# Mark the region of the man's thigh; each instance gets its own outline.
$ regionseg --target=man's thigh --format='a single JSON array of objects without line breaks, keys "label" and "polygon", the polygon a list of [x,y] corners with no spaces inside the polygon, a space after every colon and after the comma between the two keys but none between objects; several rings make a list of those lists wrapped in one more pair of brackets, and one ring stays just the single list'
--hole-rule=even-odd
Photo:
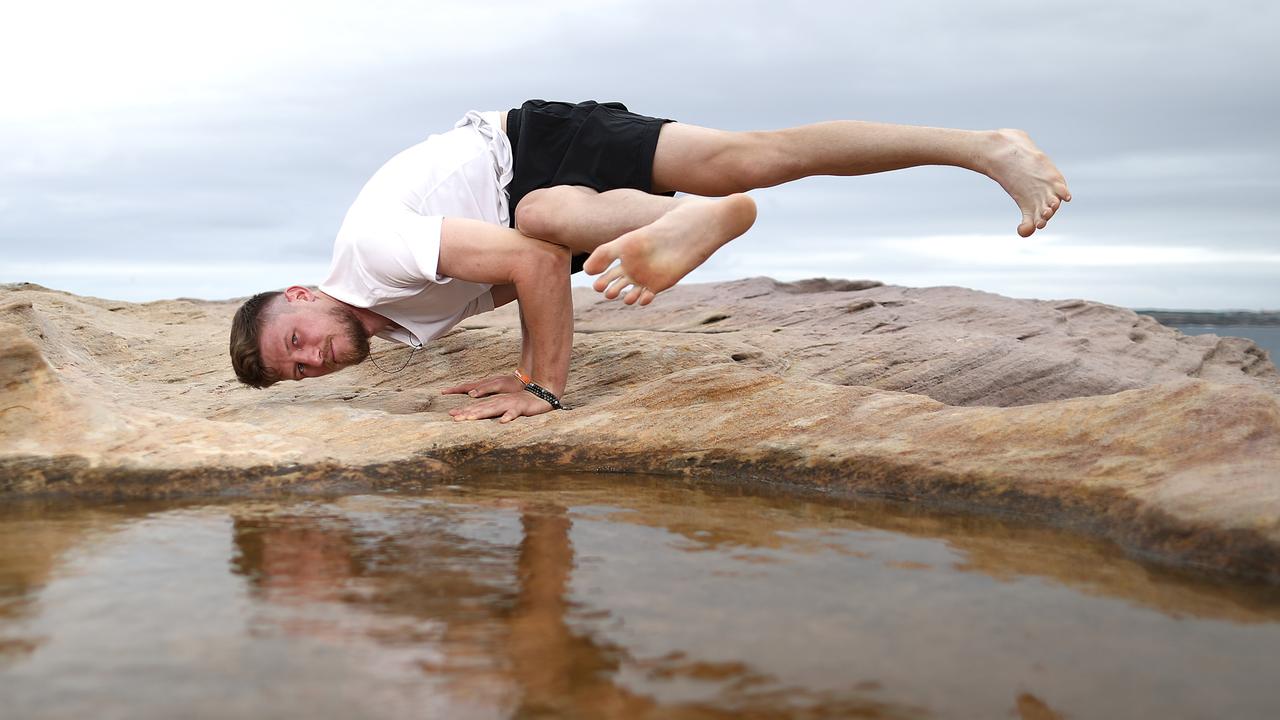
[{"label": "man's thigh", "polygon": [[781,133],[768,131],[758,132],[727,131],[681,123],[670,123],[661,128],[653,161],[653,184],[655,193],[676,191],[705,196],[722,196],[776,185],[798,177],[796,164],[781,141]]},{"label": "man's thigh", "polygon": [[711,196],[728,194],[720,191],[724,184],[715,174],[714,169],[724,154],[732,148],[735,133],[681,123],[670,123],[661,128],[653,161],[653,187],[655,192],[678,191],[693,194]]}]

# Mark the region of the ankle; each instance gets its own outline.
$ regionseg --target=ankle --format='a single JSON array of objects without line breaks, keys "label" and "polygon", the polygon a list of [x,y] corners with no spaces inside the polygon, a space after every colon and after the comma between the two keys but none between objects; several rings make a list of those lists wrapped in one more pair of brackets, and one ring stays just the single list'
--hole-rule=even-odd
[{"label": "ankle", "polygon": [[1002,130],[983,130],[981,131],[969,131],[968,148],[966,152],[966,162],[960,166],[993,178],[993,173],[1001,157],[1007,154],[1011,141]]}]

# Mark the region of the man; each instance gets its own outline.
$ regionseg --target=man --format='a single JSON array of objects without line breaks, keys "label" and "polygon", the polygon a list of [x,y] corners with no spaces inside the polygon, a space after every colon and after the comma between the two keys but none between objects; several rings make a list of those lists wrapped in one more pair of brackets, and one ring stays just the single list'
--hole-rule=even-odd
[{"label": "man", "polygon": [[232,362],[241,381],[257,387],[323,375],[365,360],[373,334],[419,347],[468,317],[518,299],[522,331],[521,365],[514,372],[445,389],[483,399],[450,412],[457,421],[497,417],[503,422],[556,409],[567,382],[573,331],[569,274],[581,268],[598,277],[593,288],[627,304],[647,304],[755,222],[755,204],[744,192],[815,175],[860,175],[923,165],[953,165],[984,174],[1000,184],[1021,209],[1020,236],[1042,228],[1070,195],[1063,176],[1025,133],[1017,130],[975,131],[838,121],[765,132],[728,132],[638,115],[615,103],[561,103],[533,100],[507,113],[468,113],[451,132],[433,136],[395,156],[370,179],[350,209],[337,236],[328,279],[315,290],[300,286],[254,296],[237,311],[231,337]]}]

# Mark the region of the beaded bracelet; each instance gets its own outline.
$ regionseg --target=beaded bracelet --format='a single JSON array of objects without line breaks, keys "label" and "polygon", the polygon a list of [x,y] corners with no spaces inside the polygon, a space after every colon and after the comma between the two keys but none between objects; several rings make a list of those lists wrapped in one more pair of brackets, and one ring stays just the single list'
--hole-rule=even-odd
[{"label": "beaded bracelet", "polygon": [[556,395],[534,382],[527,382],[524,389],[550,404],[554,410],[567,410]]}]

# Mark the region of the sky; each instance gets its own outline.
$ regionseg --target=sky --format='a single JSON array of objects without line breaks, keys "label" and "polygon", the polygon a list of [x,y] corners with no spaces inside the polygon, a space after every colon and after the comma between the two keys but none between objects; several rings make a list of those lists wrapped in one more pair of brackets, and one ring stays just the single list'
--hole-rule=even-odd
[{"label": "sky", "polygon": [[279,2],[230,0],[217,3],[120,0],[111,3],[44,0],[7,8],[0,29],[0,282],[32,282],[84,295],[136,301],[181,297],[222,299],[323,280],[335,231],[363,182],[396,152],[451,127],[466,111],[514,108],[526,99],[623,101],[636,112],[731,130],[767,129],[843,118],[972,129],[1022,127],[1055,160],[1074,196],[1046,228],[1025,240],[1014,232],[1021,215],[997,184],[983,176],[953,167],[927,167],[854,178],[812,178],[755,193],[759,222],[688,277],[694,283],[754,276],[867,278],[908,286],[957,285],[1018,297],[1083,298],[1138,308],[1280,309],[1280,82],[1280,4],[1245,1],[1025,3],[996,1],[798,2],[624,0]]}]

